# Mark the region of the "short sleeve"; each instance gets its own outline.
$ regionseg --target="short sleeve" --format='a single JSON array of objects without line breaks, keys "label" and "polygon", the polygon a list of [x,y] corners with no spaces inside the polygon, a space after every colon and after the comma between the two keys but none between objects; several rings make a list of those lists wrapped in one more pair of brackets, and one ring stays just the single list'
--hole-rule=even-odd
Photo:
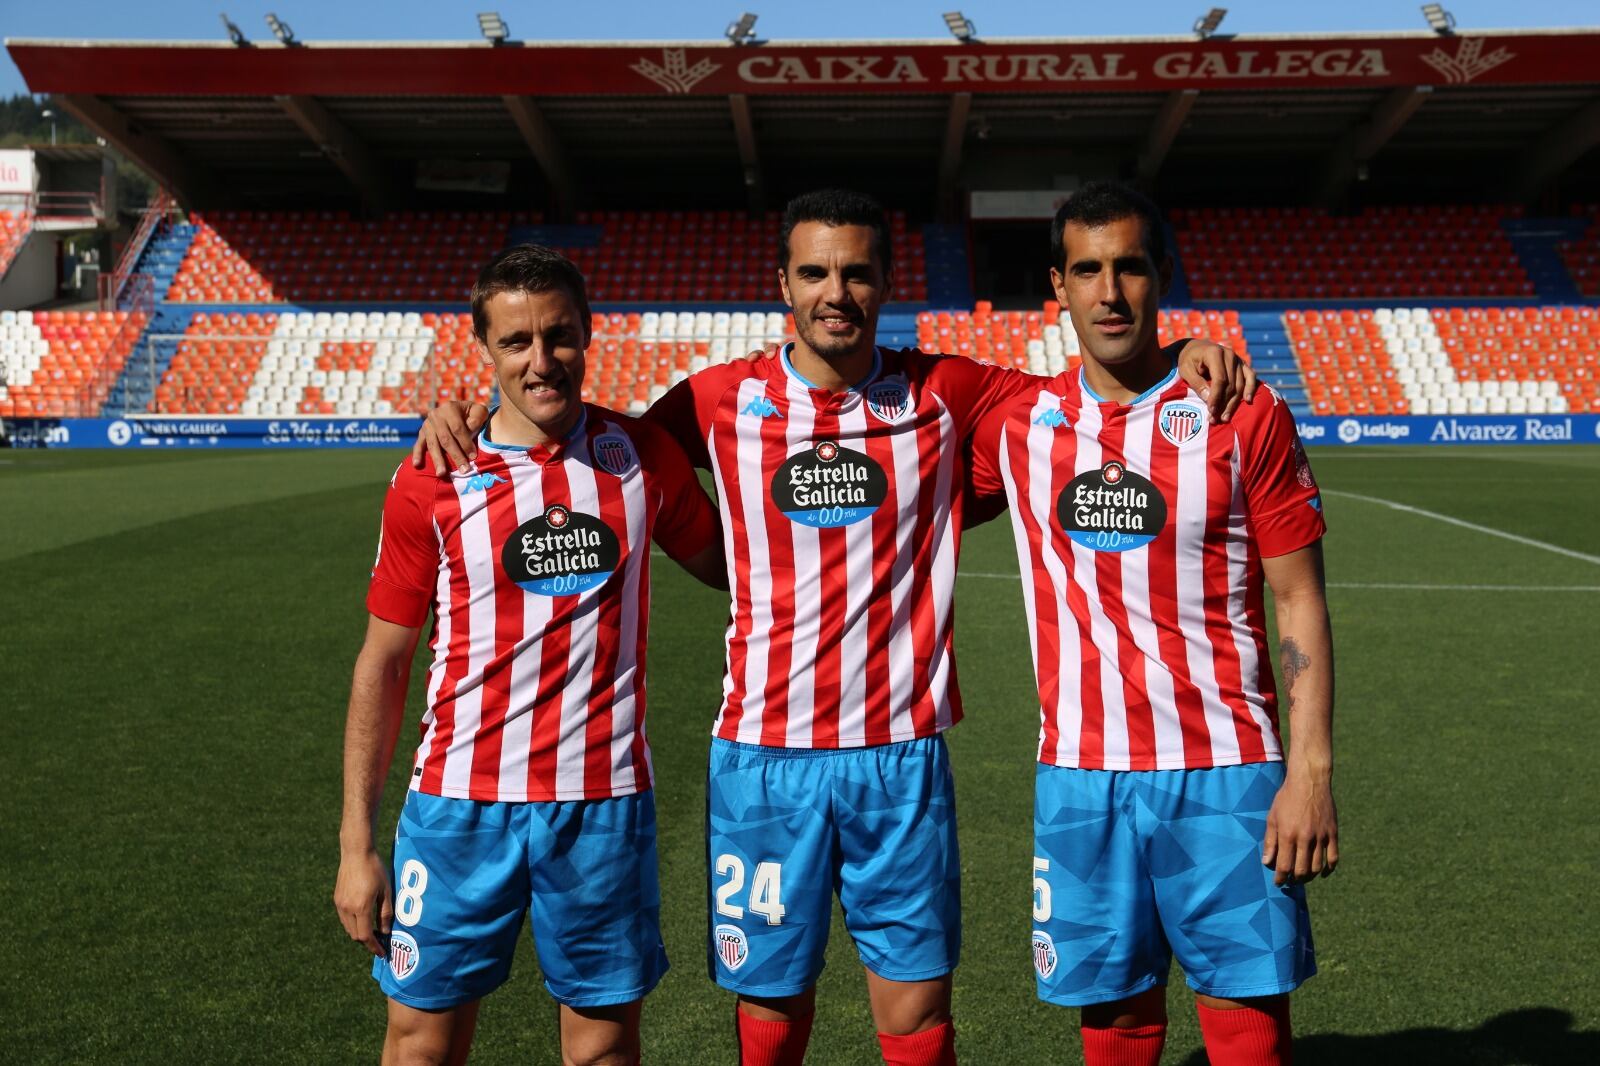
[{"label": "short sleeve", "polygon": [[992,412],[1009,407],[1010,402],[1045,383],[1048,379],[960,356],[948,356],[938,360],[930,370],[928,380],[955,418],[958,434],[965,439]]},{"label": "short sleeve", "polygon": [[1261,390],[1250,404],[1241,408],[1234,418],[1241,448],[1241,473],[1251,527],[1261,557],[1283,556],[1312,544],[1327,532],[1319,491],[1288,405],[1277,393],[1269,388]]},{"label": "short sleeve", "polygon": [[679,382],[647,409],[642,418],[645,423],[657,427],[676,442],[683,453],[694,466],[710,469],[710,461],[707,442],[720,377],[714,377],[709,369]]},{"label": "short sleeve", "polygon": [[391,481],[385,500],[378,548],[366,600],[368,611],[378,618],[412,629],[422,626],[433,603],[439,553],[432,513],[433,478],[403,462]]},{"label": "short sleeve", "polygon": [[682,449],[663,431],[647,423],[640,423],[635,435],[643,469],[661,500],[654,520],[653,538],[671,558],[682,561],[716,542],[720,536],[720,523],[715,507],[705,492]]}]

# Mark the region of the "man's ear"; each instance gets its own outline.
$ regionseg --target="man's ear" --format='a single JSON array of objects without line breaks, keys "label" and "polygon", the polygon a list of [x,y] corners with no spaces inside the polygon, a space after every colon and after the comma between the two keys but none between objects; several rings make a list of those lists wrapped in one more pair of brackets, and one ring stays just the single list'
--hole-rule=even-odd
[{"label": "man's ear", "polygon": [[1064,309],[1068,302],[1066,297],[1064,276],[1058,268],[1051,266],[1049,273],[1050,284],[1057,301]]},{"label": "man's ear", "polygon": [[473,345],[484,364],[492,366],[493,362],[488,350],[486,339],[474,332],[472,335]]},{"label": "man's ear", "polygon": [[782,298],[786,305],[793,309],[793,301],[790,293],[785,269],[780,267],[778,271],[778,277]]}]

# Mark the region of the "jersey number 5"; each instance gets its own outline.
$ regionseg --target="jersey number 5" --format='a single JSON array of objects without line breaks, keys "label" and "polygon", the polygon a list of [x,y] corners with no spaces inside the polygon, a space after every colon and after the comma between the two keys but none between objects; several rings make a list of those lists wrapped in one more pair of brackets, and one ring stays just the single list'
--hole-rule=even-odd
[{"label": "jersey number 5", "polygon": [[[779,862],[757,862],[746,906],[752,913],[764,917],[769,925],[780,925],[786,910],[781,901],[781,868]],[[745,909],[733,903],[732,898],[743,888],[745,880],[745,865],[739,858],[731,854],[724,854],[717,857],[714,870],[718,876],[727,876],[727,880],[715,890],[716,910],[719,914],[736,919],[744,916]]]},{"label": "jersey number 5", "polygon": [[1033,860],[1033,919],[1037,922],[1044,922],[1050,919],[1052,910],[1051,889],[1047,880],[1041,875],[1049,871],[1051,862],[1047,859],[1035,856]]}]

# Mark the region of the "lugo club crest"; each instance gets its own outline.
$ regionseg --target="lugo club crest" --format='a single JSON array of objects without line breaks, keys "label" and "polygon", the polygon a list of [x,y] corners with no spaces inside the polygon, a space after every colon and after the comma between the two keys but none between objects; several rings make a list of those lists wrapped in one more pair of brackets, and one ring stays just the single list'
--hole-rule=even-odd
[{"label": "lugo club crest", "polygon": [[770,485],[774,505],[794,522],[817,528],[837,527],[859,522],[874,513],[887,497],[888,477],[877,462],[865,454],[843,447],[834,441],[820,441],[815,446],[791,457],[778,468]]},{"label": "lugo club crest", "polygon": [[1081,546],[1098,551],[1125,551],[1145,546],[1158,535],[1166,523],[1167,507],[1161,492],[1146,478],[1129,470],[1120,462],[1110,461],[1100,468],[1078,475],[1064,488],[1057,501],[1057,518],[1068,537]]},{"label": "lugo club crest", "polygon": [[501,553],[502,566],[510,579],[529,593],[550,596],[574,595],[602,585],[616,569],[620,558],[620,546],[616,534],[599,518],[557,504],[549,507],[542,515],[522,524],[504,543]]}]

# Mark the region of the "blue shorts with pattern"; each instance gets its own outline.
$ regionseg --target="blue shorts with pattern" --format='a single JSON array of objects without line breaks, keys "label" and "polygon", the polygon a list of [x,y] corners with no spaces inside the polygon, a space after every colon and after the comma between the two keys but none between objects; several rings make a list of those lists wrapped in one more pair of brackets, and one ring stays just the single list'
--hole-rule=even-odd
[{"label": "blue shorts with pattern", "polygon": [[632,1002],[649,992],[668,969],[659,926],[660,901],[653,792],[607,799],[547,802],[484,802],[410,792],[400,816],[393,859],[394,919],[387,959],[374,959],[373,974],[387,996],[418,1009],[440,1009],[479,999],[506,981],[525,913],[531,916],[532,936],[547,990],[559,1002],[577,1008]]},{"label": "blue shorts with pattern", "polygon": [[945,742],[936,737],[858,749],[783,749],[712,739],[708,787],[709,971],[718,985],[744,994],[767,997],[797,994],[813,984],[823,968],[834,894],[838,895],[860,961],[875,974],[896,981],[928,980],[954,969],[960,952],[959,856],[957,851],[953,782]]},{"label": "blue shorts with pattern", "polygon": [[1317,971],[1303,886],[1275,887],[1273,870],[1261,864],[1266,818],[1285,773],[1281,761],[1191,770],[1131,771],[1088,770],[1039,765],[1036,773],[1033,952],[1039,999],[1072,1007],[1114,1001],[1164,983],[1175,955],[1191,988],[1221,998],[1259,997],[1291,991]]}]

